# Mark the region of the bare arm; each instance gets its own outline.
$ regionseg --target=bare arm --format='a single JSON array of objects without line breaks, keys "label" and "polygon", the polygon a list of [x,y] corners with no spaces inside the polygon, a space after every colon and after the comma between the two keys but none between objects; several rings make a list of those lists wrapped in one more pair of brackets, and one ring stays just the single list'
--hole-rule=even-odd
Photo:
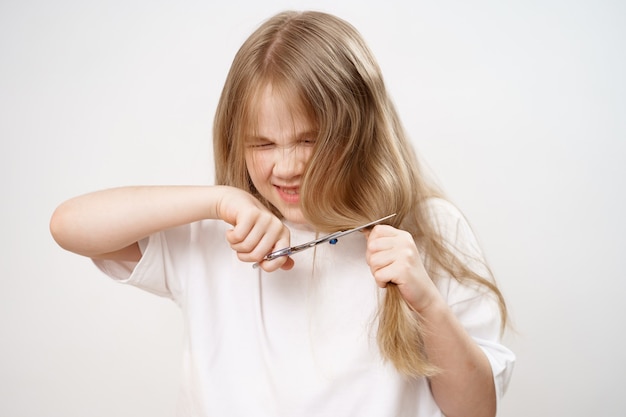
[{"label": "bare arm", "polygon": [[440,368],[442,372],[430,378],[431,390],[436,401],[446,416],[479,416],[492,417],[496,415],[496,395],[491,366],[485,354],[467,333],[442,298],[438,297],[437,301],[421,311],[424,326],[426,353],[433,364]]},{"label": "bare arm", "polygon": [[[146,186],[113,188],[84,195],[66,201],[55,210],[50,223],[50,230],[57,243],[65,249],[90,258],[129,260],[138,260],[141,256],[137,243],[141,239],[159,231],[204,219],[221,219],[235,226],[227,235],[229,243],[242,260],[251,262],[258,261],[275,246],[288,245],[289,241],[288,231],[279,220],[253,197],[241,190],[232,187],[218,186]],[[265,262],[261,266],[270,271],[284,265],[286,260]]]},{"label": "bare arm", "polygon": [[379,286],[384,287],[389,283],[396,284],[405,301],[421,314],[426,353],[429,360],[442,371],[429,379],[433,396],[444,415],[451,417],[493,417],[496,413],[496,395],[491,366],[485,354],[464,329],[440,294],[424,267],[412,237],[409,233],[387,226],[377,226],[369,233],[367,254],[370,267]]}]

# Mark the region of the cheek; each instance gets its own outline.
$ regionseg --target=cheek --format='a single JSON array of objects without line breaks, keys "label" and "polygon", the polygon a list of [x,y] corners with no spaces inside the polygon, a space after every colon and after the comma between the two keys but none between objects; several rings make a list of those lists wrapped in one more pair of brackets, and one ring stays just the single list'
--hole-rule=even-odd
[{"label": "cheek", "polygon": [[268,161],[257,153],[249,152],[245,156],[246,166],[247,170],[250,177],[257,188],[259,182],[268,176],[268,170],[272,171],[270,165],[269,167]]},{"label": "cheek", "polygon": [[292,160],[293,165],[300,173],[305,170],[313,154],[313,149],[308,146],[304,147],[300,146],[294,152]]},{"label": "cheek", "polygon": [[308,164],[309,160],[310,160],[313,153],[313,148],[311,147],[309,147],[303,150],[303,161],[305,165]]}]

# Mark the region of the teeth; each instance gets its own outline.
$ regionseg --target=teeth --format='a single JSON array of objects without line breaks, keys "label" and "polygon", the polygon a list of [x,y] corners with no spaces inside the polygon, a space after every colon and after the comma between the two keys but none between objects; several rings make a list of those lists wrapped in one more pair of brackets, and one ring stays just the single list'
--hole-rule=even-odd
[{"label": "teeth", "polygon": [[298,194],[297,190],[295,189],[287,189],[283,188],[282,190],[285,194],[294,195]]}]

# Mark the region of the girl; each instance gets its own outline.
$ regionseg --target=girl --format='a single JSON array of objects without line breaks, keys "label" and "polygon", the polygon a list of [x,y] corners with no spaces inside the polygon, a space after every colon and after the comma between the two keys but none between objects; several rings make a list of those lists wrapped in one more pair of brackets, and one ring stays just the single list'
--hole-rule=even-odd
[{"label": "girl", "polygon": [[[179,407],[180,416],[492,416],[510,378],[514,357],[498,340],[506,320],[506,307],[466,220],[425,180],[383,82],[379,67],[358,32],[344,20],[318,12],[284,12],[268,20],[251,35],[236,54],[222,93],[214,122],[215,186],[122,187],[79,196],[60,205],[51,218],[51,233],[62,247],[93,259],[98,267],[115,279],[173,299],[182,309],[185,328],[183,378]],[[335,245],[321,245],[291,257],[263,258],[272,251],[314,239],[324,233],[355,227],[395,212],[387,224],[341,238]]]}]

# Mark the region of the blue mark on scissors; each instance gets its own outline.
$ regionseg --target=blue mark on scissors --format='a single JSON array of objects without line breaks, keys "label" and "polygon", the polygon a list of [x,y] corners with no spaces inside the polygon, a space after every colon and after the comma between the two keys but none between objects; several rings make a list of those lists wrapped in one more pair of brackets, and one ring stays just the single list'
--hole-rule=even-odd
[{"label": "blue mark on scissors", "polygon": [[334,238],[329,240],[329,244],[334,245],[338,242],[338,239]]}]

